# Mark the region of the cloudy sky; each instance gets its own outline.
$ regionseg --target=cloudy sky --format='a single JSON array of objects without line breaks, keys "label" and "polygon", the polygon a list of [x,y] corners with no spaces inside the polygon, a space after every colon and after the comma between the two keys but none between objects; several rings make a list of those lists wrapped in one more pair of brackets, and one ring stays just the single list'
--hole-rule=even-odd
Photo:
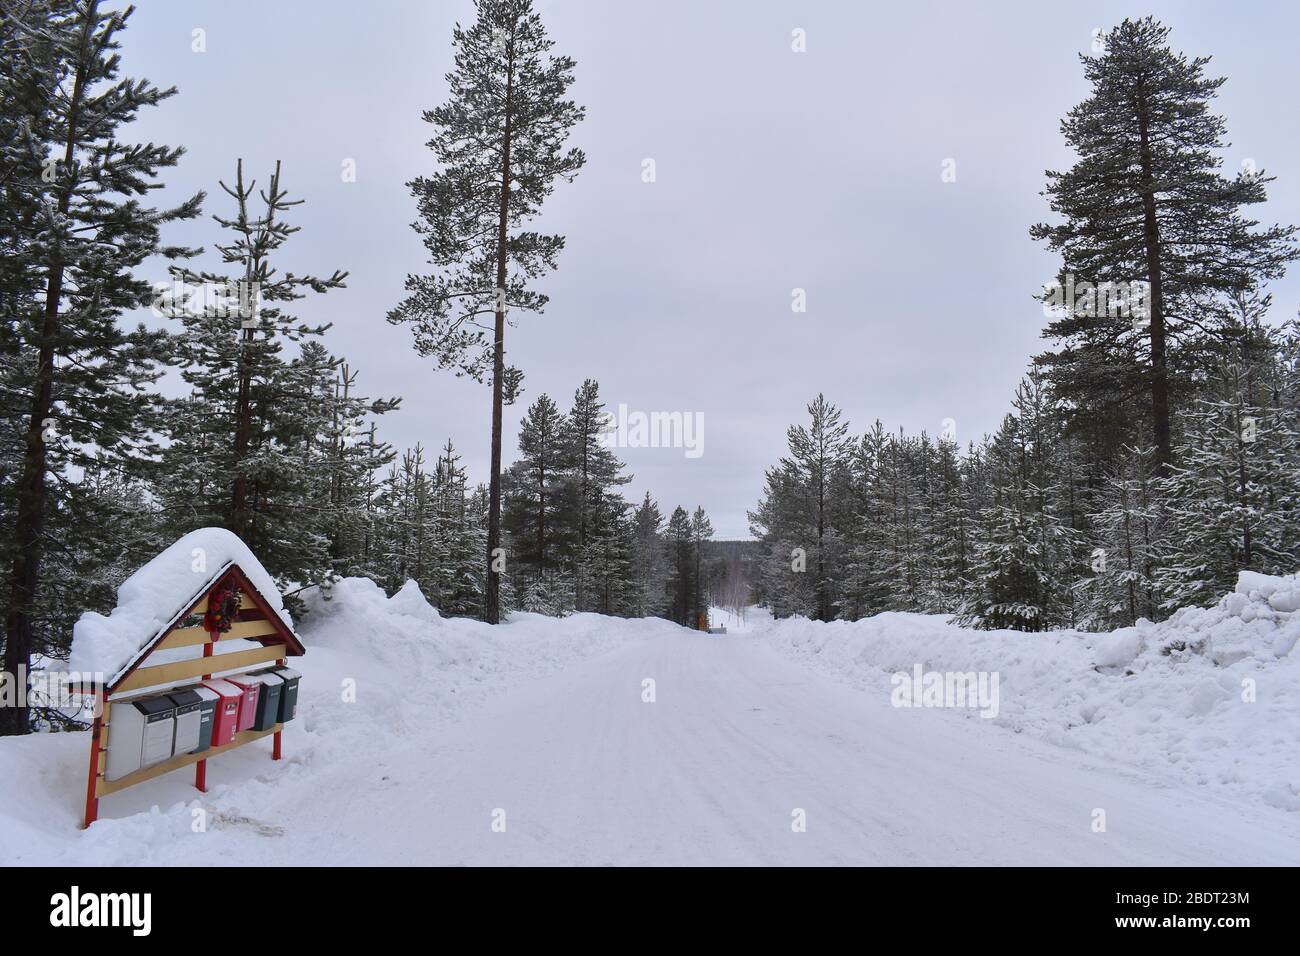
[{"label": "cloudy sky", "polygon": [[[1027,237],[1028,226],[1046,216],[1043,170],[1069,165],[1058,120],[1087,93],[1077,59],[1098,29],[1150,12],[1172,26],[1177,49],[1214,56],[1212,70],[1229,78],[1218,103],[1229,124],[1228,167],[1248,159],[1279,177],[1260,216],[1267,221],[1300,222],[1300,86],[1294,79],[1300,8],[1293,4],[942,3],[754,2],[538,0],[556,49],[578,60],[573,95],[588,111],[574,138],[589,158],[576,183],[557,187],[539,226],[568,236],[559,270],[543,282],[551,306],[507,333],[508,359],[526,370],[525,396],[507,415],[507,462],[523,407],[544,391],[565,407],[583,378],[596,377],[609,407],[703,414],[703,455],[689,459],[682,449],[625,449],[635,498],[648,488],[664,508],[704,506],[720,537],[748,537],[746,514],[760,495],[763,472],[783,451],[785,429],[820,390],[843,409],[857,432],[879,417],[888,427],[935,433],[951,417],[963,443],[995,427],[1030,356],[1041,348],[1042,312],[1032,293],[1055,273],[1051,258]],[[123,38],[125,69],[181,93],[135,123],[134,136],[187,146],[189,153],[167,177],[171,193],[208,189],[208,213],[229,211],[215,181],[232,176],[237,157],[262,180],[279,159],[303,230],[286,248],[284,264],[294,271],[349,270],[348,288],[302,304],[301,317],[334,322],[326,344],[360,368],[363,391],[404,397],[403,408],[381,421],[382,434],[397,447],[455,441],[476,481],[486,477],[491,392],[415,355],[408,330],[385,322],[407,275],[425,265],[406,181],[433,168],[421,112],[445,100],[453,22],[473,19],[470,1],[142,0]],[[172,230],[173,239],[211,246],[217,230],[209,220]],[[1279,320],[1300,304],[1300,278],[1274,286]],[[790,309],[795,288],[806,289],[807,312]],[[806,34],[806,53],[790,49],[795,29]],[[641,181],[646,158],[655,160],[656,182]],[[206,52],[194,52],[194,30],[203,30]],[[955,182],[942,179],[947,160],[955,162]],[[340,175],[354,161],[356,182]]]}]

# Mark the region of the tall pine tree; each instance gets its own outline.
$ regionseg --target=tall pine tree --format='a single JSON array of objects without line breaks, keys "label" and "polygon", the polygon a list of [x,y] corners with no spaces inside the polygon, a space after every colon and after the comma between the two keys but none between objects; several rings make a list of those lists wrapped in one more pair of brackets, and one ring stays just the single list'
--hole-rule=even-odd
[{"label": "tall pine tree", "polygon": [[562,148],[568,133],[582,118],[584,110],[566,97],[575,65],[572,58],[551,56],[552,43],[529,0],[476,0],[476,22],[468,28],[454,28],[455,69],[447,75],[450,101],[423,116],[437,130],[428,145],[437,158],[439,171],[410,182],[421,215],[414,228],[422,235],[436,274],[407,277],[408,297],[388,315],[391,322],[412,324],[417,351],[480,382],[488,375],[493,391],[484,620],[497,624],[501,613],[496,553],[500,546],[502,426],[503,406],[517,394],[521,373],[505,365],[506,310],[542,312],[548,298],[530,288],[530,281],[554,268],[565,239],[522,228],[537,214],[557,179],[572,180],[586,160],[581,150]]}]

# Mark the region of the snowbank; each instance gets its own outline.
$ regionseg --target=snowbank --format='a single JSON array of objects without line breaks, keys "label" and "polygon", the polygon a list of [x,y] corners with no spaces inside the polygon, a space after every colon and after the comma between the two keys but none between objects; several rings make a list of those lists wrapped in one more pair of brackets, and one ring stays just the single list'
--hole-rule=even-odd
[{"label": "snowbank", "polygon": [[[1243,572],[1235,590],[1210,608],[1184,608],[1159,625],[1144,621],[1113,633],[980,631],[954,627],[945,616],[887,613],[857,622],[817,623],[798,617],[761,626],[755,634],[797,660],[827,671],[888,701],[892,675],[920,664],[925,671],[999,673],[1000,704],[994,725],[1044,738],[1058,745],[1108,756],[1193,783],[1235,791],[1285,810],[1300,811],[1300,654],[1294,651],[1300,632],[1300,575],[1278,577]],[[977,710],[963,709],[959,714],[977,718]]]},{"label": "snowbank", "polygon": [[362,733],[372,735],[372,724],[382,727],[385,736],[425,733],[431,716],[450,717],[468,700],[484,698],[510,680],[544,676],[574,661],[593,656],[623,641],[680,631],[674,625],[654,620],[617,621],[595,614],[575,614],[561,619],[520,612],[513,613],[504,625],[496,627],[465,618],[444,618],[430,605],[412,580],[389,599],[378,585],[366,578],[348,578],[335,583],[328,601],[316,590],[309,592],[302,634],[308,656],[294,660],[317,686],[337,697],[346,680],[366,702],[365,708],[323,708],[311,718],[316,729],[334,732],[356,722]]},{"label": "snowbank", "polygon": [[236,563],[290,629],[294,627],[273,579],[243,542],[231,532],[218,528],[202,528],[184,535],[125,580],[118,588],[116,606],[108,616],[88,611],[74,624],[68,670],[85,674],[102,673],[110,679],[133,662],[143,649],[202,593],[230,564]]}]

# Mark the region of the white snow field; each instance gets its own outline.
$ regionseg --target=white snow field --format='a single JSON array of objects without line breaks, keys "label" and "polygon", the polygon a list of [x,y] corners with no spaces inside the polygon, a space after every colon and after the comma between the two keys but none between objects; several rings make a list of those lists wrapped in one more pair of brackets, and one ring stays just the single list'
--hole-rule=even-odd
[{"label": "white snow field", "polygon": [[[1110,635],[979,633],[952,627],[939,618],[891,614],[852,624],[774,623],[751,608],[742,629],[724,636],[693,633],[662,621],[624,621],[586,614],[558,620],[518,614],[500,628],[438,617],[412,584],[390,599],[367,580],[345,579],[299,623],[308,654],[293,663],[304,674],[298,718],[285,729],[285,760],[273,763],[266,741],[223,755],[208,764],[209,794],[199,795],[184,770],[103,799],[97,824],[78,830],[86,779],[87,733],[0,739],[0,861],[4,864],[951,864],[1139,865],[1300,864],[1298,681],[1294,579],[1246,579],[1217,609],[1183,611],[1171,622]],[[891,673],[920,664],[929,669],[999,671],[1000,715],[988,720],[970,710],[891,707]],[[1256,702],[1239,699],[1244,676],[1256,679]],[[346,681],[355,681],[356,702],[343,700]],[[1105,832],[1093,832],[1097,809],[1105,812]]]}]

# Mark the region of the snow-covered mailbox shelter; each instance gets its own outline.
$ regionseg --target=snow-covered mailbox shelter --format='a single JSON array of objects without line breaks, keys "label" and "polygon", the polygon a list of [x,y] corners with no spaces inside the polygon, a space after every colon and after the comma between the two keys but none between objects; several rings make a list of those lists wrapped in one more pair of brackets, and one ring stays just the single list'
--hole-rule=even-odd
[{"label": "snow-covered mailbox shelter", "polygon": [[[293,717],[293,707],[279,688],[292,686],[295,700],[299,675],[283,667],[287,658],[305,654],[273,580],[238,536],[222,529],[202,529],[185,535],[133,574],[119,587],[117,605],[108,616],[88,611],[75,623],[68,669],[82,676],[81,691],[96,697],[85,812],[86,827],[97,819],[100,798],[185,766],[196,765],[195,787],[205,792],[207,759],[272,734],[272,759],[280,759],[283,722]],[[236,704],[243,709],[242,687],[269,695],[260,707],[251,700],[247,724],[233,725]],[[274,665],[281,667],[276,677],[249,676]]]}]

